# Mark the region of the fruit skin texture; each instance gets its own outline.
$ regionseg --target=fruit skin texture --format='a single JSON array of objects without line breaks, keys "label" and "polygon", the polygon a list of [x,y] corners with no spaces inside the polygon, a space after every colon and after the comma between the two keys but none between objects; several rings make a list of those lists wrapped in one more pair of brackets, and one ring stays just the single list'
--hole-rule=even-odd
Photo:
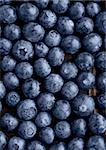
[{"label": "fruit skin texture", "polygon": [[74,82],[70,81],[68,82],[66,82],[63,86],[61,90],[61,94],[65,97],[64,98],[70,101],[75,97],[77,96],[75,95],[77,95],[79,91],[78,87]]},{"label": "fruit skin texture", "polygon": [[6,135],[1,131],[0,132],[0,149],[3,150],[5,147],[7,143]]},{"label": "fruit skin texture", "polygon": [[74,30],[74,22],[68,17],[66,17],[62,16],[58,18],[57,24],[57,28],[58,32],[59,32],[63,35],[66,35],[73,34]]},{"label": "fruit skin texture", "polygon": [[70,116],[71,112],[71,107],[68,101],[64,100],[59,100],[57,101],[56,101],[54,106],[53,109],[53,115],[58,119],[62,120],[66,119]]},{"label": "fruit skin texture", "polygon": [[63,63],[65,54],[64,53],[62,49],[58,47],[55,47],[51,49],[50,48],[47,58],[50,64],[50,65],[56,67],[54,66],[59,66]]},{"label": "fruit skin texture", "polygon": [[52,121],[52,119],[51,115],[47,112],[39,112],[36,117],[35,119],[35,123],[39,128],[46,127],[50,125]]},{"label": "fruit skin texture", "polygon": [[63,62],[63,64],[62,64],[60,69],[60,73],[63,78],[67,80],[72,79],[73,79],[77,76],[78,70],[75,64],[70,62]]},{"label": "fruit skin texture", "polygon": [[20,40],[16,42],[13,47],[12,52],[13,55],[17,60],[22,61],[26,61],[32,58],[34,54],[33,48],[31,43],[27,41],[23,40]]},{"label": "fruit skin texture", "polygon": [[39,22],[44,28],[48,28],[48,29],[52,28],[55,24],[57,20],[57,15],[56,17],[55,13],[50,10],[43,10],[40,15],[39,18]]},{"label": "fruit skin texture", "polygon": [[49,144],[53,143],[54,137],[55,136],[54,133],[53,129],[50,127],[44,127],[46,128],[42,128],[40,131],[39,136],[43,142],[47,143],[45,144]]},{"label": "fruit skin texture", "polygon": [[21,4],[18,10],[19,15],[21,20],[26,23],[31,21],[35,21],[37,17],[39,14],[39,10],[36,6],[31,3],[27,2],[29,3],[25,3]]},{"label": "fruit skin texture", "polygon": [[7,105],[11,107],[15,107],[19,102],[21,100],[20,95],[16,92],[14,91],[9,92],[6,96],[6,101]]},{"label": "fruit skin texture", "polygon": [[83,150],[84,148],[84,143],[83,139],[79,138],[73,138],[68,144],[68,150]]},{"label": "fruit skin texture", "polygon": [[76,64],[80,70],[85,71],[89,71],[91,68],[92,70],[92,68],[94,65],[94,60],[95,62],[93,55],[87,52],[83,52],[81,53],[77,56],[76,61],[75,59]]},{"label": "fruit skin texture", "polygon": [[36,80],[35,80],[32,78],[26,80],[25,81],[22,86],[22,88],[24,95],[28,98],[32,99],[38,96],[40,92],[40,83]]},{"label": "fruit skin texture", "polygon": [[15,68],[15,72],[18,77],[18,78],[26,80],[25,79],[31,78],[31,77],[33,73],[33,68],[31,64],[27,62],[20,62],[22,63],[18,63]]},{"label": "fruit skin texture", "polygon": [[35,136],[37,129],[34,123],[30,121],[24,121],[19,125],[18,132],[19,136],[26,140],[33,138]]},{"label": "fruit skin texture", "polygon": [[92,114],[95,108],[95,106],[94,99],[91,97],[85,94],[81,94],[77,95],[74,99],[72,103],[72,108],[75,114],[77,114],[77,115],[82,117],[86,117]]},{"label": "fruit skin texture", "polygon": [[49,150],[66,150],[66,147],[64,143],[62,142],[58,142],[60,143],[53,144],[50,148]]},{"label": "fruit skin texture", "polygon": [[95,33],[91,33],[87,35],[83,38],[83,46],[86,51],[90,53],[94,53],[100,50],[100,48],[102,45],[102,40],[100,36],[98,35],[100,34]]},{"label": "fruit skin texture", "polygon": [[87,125],[85,120],[83,119],[78,119],[73,121],[71,126],[72,128],[72,133],[77,137],[81,137],[79,138],[84,137],[85,137],[87,129]]},{"label": "fruit skin texture", "polygon": [[91,136],[88,141],[87,144],[87,150],[92,150],[90,149],[99,150],[105,150],[105,142],[103,137],[102,136],[94,135],[96,136]]},{"label": "fruit skin texture", "polygon": [[95,134],[103,134],[106,130],[106,120],[103,116],[98,113],[94,113],[96,114],[92,114],[89,119],[89,127],[91,131]]},{"label": "fruit skin texture", "polygon": [[96,26],[98,31],[103,34],[105,35],[106,33],[106,11],[99,13],[96,17],[95,26]]},{"label": "fruit skin texture", "polygon": [[55,102],[55,98],[53,94],[52,93],[44,92],[45,93],[41,93],[38,97],[37,100],[37,104],[40,110],[43,111],[50,111],[53,107]]},{"label": "fruit skin texture", "polygon": [[0,100],[0,115],[2,111],[2,104]]},{"label": "fruit skin texture", "polygon": [[68,35],[70,36],[66,36],[66,37],[62,39],[61,45],[63,49],[66,53],[73,54],[77,53],[81,47],[80,39],[77,37],[73,35]]},{"label": "fruit skin texture", "polygon": [[103,92],[105,92],[106,88],[106,72],[104,72],[100,74],[99,75],[97,79],[97,83],[98,89],[99,89]]},{"label": "fruit skin texture", "polygon": [[6,89],[2,81],[0,81],[0,101],[3,99],[6,93]]},{"label": "fruit skin texture", "polygon": [[59,74],[53,74],[53,73],[49,75],[45,80],[45,87],[49,92],[54,93],[59,92],[60,91],[62,87],[64,82],[62,78]]},{"label": "fruit skin texture", "polygon": [[45,32],[44,28],[40,25],[38,23],[30,22],[28,24],[24,25],[23,30],[24,37],[31,42],[38,42],[42,40],[44,36]]},{"label": "fruit skin texture", "polygon": [[45,58],[40,58],[34,62],[34,70],[35,72],[38,76],[43,78],[49,75],[51,71],[51,68],[48,62]]},{"label": "fruit skin texture", "polygon": [[39,6],[39,9],[43,9],[46,8],[49,2],[49,0],[36,0],[35,3],[38,8]]},{"label": "fruit skin texture", "polygon": [[45,150],[47,149],[43,146],[45,145],[42,145],[42,143],[38,141],[32,141],[28,144],[28,148],[27,146],[28,150]]},{"label": "fruit skin texture", "polygon": [[60,139],[64,139],[68,138],[71,134],[71,130],[70,125],[67,121],[62,121],[58,122],[55,126],[54,129],[56,136]]},{"label": "fruit skin texture", "polygon": [[35,117],[37,113],[37,109],[36,105],[34,101],[29,99],[27,99],[22,101],[18,104],[17,109],[17,113],[20,119],[26,120],[30,120],[34,118]]},{"label": "fruit skin texture", "polygon": [[1,118],[1,126],[7,130],[7,131],[11,131],[17,128],[18,124],[19,123],[17,118],[16,118],[10,114],[9,113],[5,113]]},{"label": "fruit skin texture", "polygon": [[97,103],[99,107],[99,108],[104,109],[106,109],[106,92],[101,94],[97,97]]},{"label": "fruit skin texture", "polygon": [[10,139],[8,143],[8,150],[14,150],[18,148],[18,150],[24,150],[25,148],[25,142],[22,138],[14,136],[11,138]]}]

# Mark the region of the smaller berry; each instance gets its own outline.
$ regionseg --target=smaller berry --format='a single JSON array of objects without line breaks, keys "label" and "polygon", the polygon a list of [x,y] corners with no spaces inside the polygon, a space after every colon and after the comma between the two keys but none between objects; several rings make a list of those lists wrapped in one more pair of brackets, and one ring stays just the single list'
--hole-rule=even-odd
[{"label": "smaller berry", "polygon": [[102,93],[104,94],[100,94],[97,98],[97,103],[99,107],[99,108],[104,109],[106,109],[106,93]]},{"label": "smaller berry", "polygon": [[4,150],[7,143],[6,135],[1,131],[0,132],[0,150]]},{"label": "smaller berry", "polygon": [[62,142],[58,142],[60,143],[56,143],[51,146],[49,150],[66,150],[66,145]]},{"label": "smaller berry", "polygon": [[27,146],[28,150],[46,150],[46,149],[43,144],[39,141],[32,141],[28,144],[28,148]]},{"label": "smaller berry", "polygon": [[2,81],[0,81],[0,101],[3,99],[6,94],[6,89]]},{"label": "smaller berry", "polygon": [[84,148],[84,142],[82,138],[73,138],[68,144],[68,150],[83,150]]},{"label": "smaller berry", "polygon": [[34,1],[38,8],[39,7],[41,9],[43,9],[47,7],[49,3],[49,0],[37,0],[35,1]]},{"label": "smaller berry", "polygon": [[106,72],[104,72],[100,74],[97,79],[97,86],[99,90],[100,88],[100,90],[105,92],[106,90]]}]

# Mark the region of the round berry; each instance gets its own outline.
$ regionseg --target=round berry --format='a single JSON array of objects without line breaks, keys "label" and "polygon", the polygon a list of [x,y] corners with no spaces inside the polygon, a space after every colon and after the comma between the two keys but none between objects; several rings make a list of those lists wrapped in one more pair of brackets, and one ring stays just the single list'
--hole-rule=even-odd
[{"label": "round berry", "polygon": [[39,141],[32,141],[28,144],[28,148],[27,146],[28,150],[46,150],[46,149],[43,144]]},{"label": "round berry", "polygon": [[57,143],[56,143],[51,146],[49,150],[66,150],[66,146],[65,143],[61,142]]},{"label": "round berry", "polygon": [[3,99],[6,94],[6,89],[2,81],[0,81],[0,101]]},{"label": "round berry", "polygon": [[97,98],[97,103],[99,107],[99,108],[104,109],[106,109],[106,93],[102,93],[104,94],[100,94]]},{"label": "round berry", "polygon": [[68,144],[68,150],[83,150],[84,148],[84,142],[82,138],[73,138]]},{"label": "round berry", "polygon": [[49,0],[35,0],[35,4],[41,9],[43,9],[47,7],[49,3]]},{"label": "round berry", "polygon": [[6,135],[1,131],[0,132],[0,149],[3,150],[5,147],[7,143]]},{"label": "round berry", "polygon": [[99,90],[100,88],[100,90],[105,92],[106,90],[106,72],[104,72],[100,74],[97,79],[97,86]]}]

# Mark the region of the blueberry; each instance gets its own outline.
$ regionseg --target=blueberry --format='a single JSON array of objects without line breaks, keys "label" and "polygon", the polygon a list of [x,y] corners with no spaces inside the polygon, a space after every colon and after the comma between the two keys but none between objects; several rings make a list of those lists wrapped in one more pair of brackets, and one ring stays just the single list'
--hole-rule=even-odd
[{"label": "blueberry", "polygon": [[4,150],[5,147],[7,143],[6,135],[1,131],[0,132],[0,150]]},{"label": "blueberry", "polygon": [[37,23],[31,22],[29,23],[25,25],[24,24],[23,31],[24,37],[31,42],[38,42],[42,40],[44,36],[45,32],[45,31],[42,26]]},{"label": "blueberry", "polygon": [[103,137],[102,136],[94,135],[96,136],[92,136],[88,139],[87,146],[87,150],[93,150],[91,149],[96,150],[105,150],[105,142]]},{"label": "blueberry", "polygon": [[104,93],[100,94],[97,98],[97,103],[99,107],[99,108],[104,109],[106,109],[106,93]]},{"label": "blueberry", "polygon": [[17,113],[20,119],[26,120],[30,120],[34,118],[37,113],[37,109],[36,105],[34,101],[29,99],[26,99],[22,101],[18,104],[17,109]]},{"label": "blueberry", "polygon": [[72,103],[72,106],[73,112],[79,116],[86,117],[92,114],[95,108],[95,106],[94,99],[91,97],[85,94],[80,94],[76,96]]},{"label": "blueberry", "polygon": [[55,13],[50,10],[43,10],[40,15],[39,18],[39,22],[43,27],[48,28],[52,28],[55,24],[57,20],[57,18],[55,14]]},{"label": "blueberry", "polygon": [[18,78],[23,79],[27,79],[31,77],[33,73],[33,68],[31,64],[27,62],[20,62],[22,63],[18,63],[15,68],[15,72],[18,77]]},{"label": "blueberry", "polygon": [[35,44],[35,50],[34,48],[35,54],[38,58],[39,57],[45,57],[47,54],[49,50],[49,49],[43,42],[39,42]]},{"label": "blueberry", "polygon": [[45,93],[41,93],[38,98],[37,100],[37,104],[40,110],[45,111],[50,111],[53,107],[55,102],[55,98],[53,94],[52,93],[44,92]]},{"label": "blueberry", "polygon": [[0,81],[0,101],[3,99],[6,94],[6,89],[2,81]]},{"label": "blueberry", "polygon": [[17,60],[22,61],[28,60],[32,58],[34,54],[33,48],[31,43],[27,41],[23,40],[19,40],[21,41],[17,41],[14,45],[12,51],[13,56],[17,59]]},{"label": "blueberry", "polygon": [[17,19],[16,9],[12,6],[8,5],[4,5],[0,7],[0,21],[4,23],[10,24],[15,22]]},{"label": "blueberry", "polygon": [[15,74],[11,72],[6,72],[8,73],[5,73],[3,77],[3,81],[5,85],[8,89],[14,89],[18,87],[19,85],[19,80]]},{"label": "blueberry", "polygon": [[52,30],[48,32],[45,38],[45,42],[47,46],[51,47],[58,46],[60,44],[61,38],[60,34],[55,30]]},{"label": "blueberry", "polygon": [[100,36],[96,33],[91,33],[87,35],[86,35],[83,40],[83,46],[86,51],[91,53],[95,53],[95,52],[99,51],[102,44],[102,40]]},{"label": "blueberry", "polygon": [[84,17],[80,19],[76,22],[76,32],[78,32],[80,34],[88,34],[92,32],[93,31],[94,25],[93,20],[87,17]]},{"label": "blueberry", "polygon": [[10,40],[9,42],[9,40],[4,38],[0,38],[0,55],[4,56],[9,54],[11,47],[12,49],[12,44]]},{"label": "blueberry", "polygon": [[49,3],[49,0],[35,0],[35,4],[41,9],[43,9],[47,7]]},{"label": "blueberry", "polygon": [[98,4],[94,2],[89,2],[86,7],[86,10],[88,14],[90,17],[94,17],[99,13],[101,9],[99,5],[100,4]]},{"label": "blueberry", "polygon": [[59,18],[57,22],[57,30],[63,35],[68,35],[73,34],[74,30],[74,22],[68,17],[63,16],[59,17]]},{"label": "blueberry", "polygon": [[72,133],[77,137],[84,137],[86,135],[87,127],[86,121],[83,119],[78,119],[73,121],[71,127],[72,125]]},{"label": "blueberry", "polygon": [[50,74],[47,78],[46,76],[45,82],[45,86],[46,90],[52,93],[55,93],[60,91],[62,87],[64,82],[62,78],[59,74],[55,74],[54,73]]},{"label": "blueberry", "polygon": [[105,92],[106,90],[106,72],[104,72],[100,74],[97,79],[97,86],[99,90],[100,88],[100,90]]},{"label": "blueberry", "polygon": [[68,10],[70,18],[73,18],[71,19],[75,20],[79,19],[83,17],[85,13],[85,9],[83,4],[81,2],[77,2],[73,3],[69,8],[69,12]]},{"label": "blueberry", "polygon": [[78,87],[74,82],[70,81],[68,82],[66,82],[63,86],[61,92],[61,93],[64,97],[65,98],[70,101],[75,97],[77,96],[75,95],[77,95],[79,91]]},{"label": "blueberry", "polygon": [[60,100],[56,101],[56,102],[53,109],[53,115],[58,119],[62,120],[66,119],[70,116],[71,112],[71,107],[68,101],[64,100]]},{"label": "blueberry", "polygon": [[106,120],[103,116],[98,113],[94,113],[96,114],[92,114],[89,119],[89,127],[91,131],[95,134],[103,134],[106,130]]},{"label": "blueberry", "polygon": [[93,55],[89,54],[91,53],[85,52],[80,53],[77,57],[76,60],[75,59],[76,64],[80,70],[84,71],[88,71],[94,67],[94,59]]},{"label": "blueberry", "polygon": [[49,113],[45,112],[39,112],[36,117],[35,120],[36,125],[40,128],[49,126],[51,124],[52,120],[51,115]]},{"label": "blueberry", "polygon": [[95,63],[97,68],[101,70],[101,71],[105,71],[106,69],[106,51],[101,51],[103,52],[99,52],[96,56],[96,63]]},{"label": "blueberry", "polygon": [[89,72],[81,72],[78,77],[77,79],[79,87],[82,89],[83,89],[87,90],[94,87],[95,83],[95,75],[93,73]]},{"label": "blueberry", "polygon": [[21,4],[18,10],[20,19],[26,23],[26,22],[35,21],[38,15],[39,15],[39,11],[38,8],[33,4],[28,2],[26,3]]},{"label": "blueberry", "polygon": [[50,64],[50,65],[56,67],[54,66],[59,66],[63,63],[65,54],[63,53],[65,52],[61,51],[63,50],[58,47],[55,47],[50,50],[49,49],[48,57],[47,55],[48,59],[48,60]]},{"label": "blueberry", "polygon": [[6,102],[8,105],[9,106],[14,107],[18,104],[20,100],[20,96],[17,92],[13,91],[9,92],[6,96]]},{"label": "blueberry", "polygon": [[1,62],[1,68],[4,72],[13,71],[16,65],[16,60],[9,55],[5,56],[4,56]]},{"label": "blueberry", "polygon": [[46,149],[43,144],[39,141],[32,141],[28,144],[28,148],[27,146],[28,150],[46,150]]},{"label": "blueberry", "polygon": [[56,143],[51,146],[49,150],[66,150],[66,147],[64,143],[62,142],[58,142],[60,143]]},{"label": "blueberry", "polygon": [[61,121],[57,123],[54,128],[55,133],[57,137],[61,139],[65,139],[69,137],[71,135],[71,131],[70,124],[66,121]]},{"label": "blueberry", "polygon": [[42,58],[40,58],[34,62],[34,70],[37,75],[43,78],[49,75],[51,71],[51,67],[50,66],[46,59]]},{"label": "blueberry", "polygon": [[38,81],[31,78],[32,79],[29,79],[25,80],[24,85],[23,83],[22,88],[24,95],[28,98],[32,98],[32,99],[39,95],[40,91],[40,83]]},{"label": "blueberry", "polygon": [[0,100],[0,115],[2,111],[2,104]]},{"label": "blueberry", "polygon": [[60,73],[63,78],[67,80],[73,79],[77,76],[78,72],[78,70],[75,64],[70,62],[64,62],[61,67],[60,69]]},{"label": "blueberry", "polygon": [[68,144],[68,150],[84,150],[84,142],[82,138],[73,138]]},{"label": "blueberry", "polygon": [[11,131],[15,129],[16,129],[17,125],[18,127],[18,122],[17,118],[16,118],[12,115],[8,113],[5,113],[1,118],[1,126],[7,130],[7,131]]},{"label": "blueberry", "polygon": [[51,144],[53,142],[55,134],[54,136],[54,132],[52,128],[50,127],[44,127],[46,128],[42,128],[40,131],[39,135],[42,141],[46,143],[47,144]]},{"label": "blueberry", "polygon": [[68,8],[69,0],[51,0],[51,7],[53,10],[54,11],[59,14],[61,14],[66,12]]},{"label": "blueberry", "polygon": [[37,129],[34,123],[30,121],[22,121],[24,122],[20,123],[18,130],[18,133],[20,136],[21,137],[24,139],[28,140],[34,137],[36,133]]},{"label": "blueberry", "polygon": [[106,33],[106,11],[102,12],[100,12],[97,16],[96,18],[95,25],[96,26],[98,31],[103,34],[105,35]]},{"label": "blueberry", "polygon": [[21,31],[20,27],[14,24],[10,24],[10,25],[5,26],[4,31],[4,36],[8,39],[12,41],[17,40],[21,37]]},{"label": "blueberry", "polygon": [[62,39],[61,45],[63,49],[66,53],[74,54],[79,51],[80,47],[81,49],[81,44],[79,38],[73,35],[68,35],[70,36],[66,36],[66,37]]},{"label": "blueberry", "polygon": [[0,0],[0,6],[6,4],[11,4],[12,0]]},{"label": "blueberry", "polygon": [[22,138],[14,136],[11,138],[10,139],[8,143],[8,150],[16,150],[16,149],[20,150],[24,150],[25,148],[25,142]]}]

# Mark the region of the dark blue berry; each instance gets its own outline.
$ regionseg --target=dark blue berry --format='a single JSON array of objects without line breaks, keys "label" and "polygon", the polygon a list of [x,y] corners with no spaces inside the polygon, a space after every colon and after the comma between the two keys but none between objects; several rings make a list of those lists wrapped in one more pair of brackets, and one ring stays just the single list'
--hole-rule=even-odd
[{"label": "dark blue berry", "polygon": [[106,72],[104,72],[100,74],[97,79],[97,86],[99,90],[100,88],[100,90],[105,92],[106,90]]},{"label": "dark blue berry", "polygon": [[5,147],[7,143],[6,135],[1,131],[0,132],[0,150],[4,150]]},{"label": "dark blue berry", "polygon": [[102,93],[104,94],[100,94],[97,98],[97,103],[99,107],[99,108],[104,109],[106,109],[106,93]]},{"label": "dark blue berry", "polygon": [[49,62],[51,66],[59,66],[63,63],[64,59],[64,55],[65,56],[63,51],[61,51],[63,50],[58,47],[56,47],[52,48],[50,51],[49,49],[48,57],[47,57]]},{"label": "dark blue berry", "polygon": [[83,94],[80,94],[76,96],[72,103],[73,112],[79,116],[85,117],[88,116],[93,113],[94,109],[95,109],[95,105],[94,100],[93,98],[87,95]]},{"label": "dark blue berry", "polygon": [[0,101],[3,99],[6,94],[6,89],[2,81],[0,81]]},{"label": "dark blue berry", "polygon": [[82,138],[73,138],[68,144],[68,150],[84,150],[84,142]]},{"label": "dark blue berry", "polygon": [[22,101],[18,104],[17,109],[17,113],[20,119],[26,120],[30,120],[34,118],[37,113],[37,109],[36,105],[34,101],[29,99],[27,99]]},{"label": "dark blue berry", "polygon": [[65,100],[58,100],[57,102],[56,100],[53,110],[53,115],[58,119],[62,120],[66,119],[70,116],[71,112],[71,107],[69,102]]},{"label": "dark blue berry", "polygon": [[62,78],[59,74],[55,74],[54,73],[50,74],[47,78],[46,76],[45,83],[45,87],[47,90],[48,91],[52,93],[55,93],[60,91],[62,87],[64,82]]},{"label": "dark blue berry", "polygon": [[27,146],[28,150],[46,150],[46,149],[43,144],[39,141],[32,141],[28,144],[28,148]]},{"label": "dark blue berry", "polygon": [[47,7],[49,3],[49,0],[35,0],[35,4],[41,9],[43,9]]},{"label": "dark blue berry", "polygon": [[0,6],[5,4],[9,4],[13,1],[11,0],[0,0]]},{"label": "dark blue berry", "polygon": [[49,150],[66,150],[66,146],[65,143],[61,142],[57,143],[56,143],[51,146]]}]

